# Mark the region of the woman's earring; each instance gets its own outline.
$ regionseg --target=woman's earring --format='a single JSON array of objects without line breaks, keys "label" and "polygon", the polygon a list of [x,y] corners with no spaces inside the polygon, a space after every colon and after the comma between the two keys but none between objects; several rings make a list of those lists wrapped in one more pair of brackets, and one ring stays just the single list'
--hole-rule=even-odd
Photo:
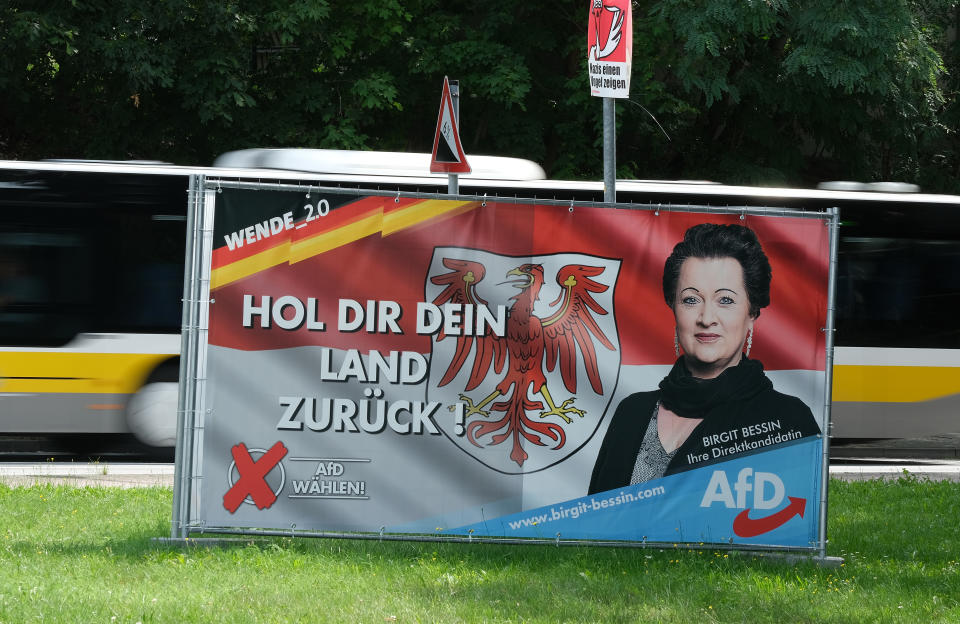
[{"label": "woman's earring", "polygon": [[675,356],[678,357],[680,356],[680,350],[678,334],[676,329],[675,328],[674,343]]},{"label": "woman's earring", "polygon": [[745,354],[748,358],[752,347],[753,330],[752,326],[749,331],[747,339]]}]

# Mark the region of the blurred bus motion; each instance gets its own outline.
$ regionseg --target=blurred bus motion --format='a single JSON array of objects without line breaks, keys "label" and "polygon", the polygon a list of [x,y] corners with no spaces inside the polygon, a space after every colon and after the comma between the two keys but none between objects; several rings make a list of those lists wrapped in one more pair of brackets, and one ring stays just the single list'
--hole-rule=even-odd
[{"label": "blurred bus motion", "polygon": [[[104,434],[130,431],[137,402],[130,397],[155,395],[176,416],[180,314],[185,239],[186,175],[142,173],[130,168],[113,171],[107,167],[24,169],[0,168],[0,425],[3,433],[67,433]],[[175,442],[175,430],[165,417],[133,429],[144,443],[168,447]]]},{"label": "blurred bus motion", "polygon": [[[309,183],[322,186],[413,192],[446,193],[447,176],[428,175],[429,155],[325,150],[243,150],[222,155],[210,168],[177,167],[158,163],[56,162],[0,162],[0,434],[83,435],[132,434],[145,445],[170,448],[175,442],[187,191],[191,174]],[[954,321],[960,301],[960,197],[893,192],[897,187],[841,183],[818,189],[736,187],[705,182],[624,180],[617,183],[618,203],[771,206],[816,210],[837,206],[842,211],[837,281],[836,338],[832,435],[837,438],[908,438],[960,431],[960,327]],[[474,173],[460,177],[461,194],[603,202],[603,183],[546,180],[542,168],[527,160],[470,156]]]},{"label": "blurred bus motion", "polygon": [[[191,174],[251,176],[290,180],[304,177],[304,168],[311,170],[310,179],[332,185],[363,186],[373,180],[406,180],[415,171],[428,172],[430,155],[316,150],[251,150],[223,155],[215,168],[185,168],[156,163],[119,163],[82,161],[0,162],[0,434],[61,434],[66,440],[89,440],[89,435],[131,434],[150,447],[171,447],[175,444],[187,194]],[[473,177],[486,175],[500,179],[542,179],[545,173],[537,164],[519,159],[476,156]],[[431,191],[438,191],[439,177],[424,180]],[[278,173],[277,167],[296,170]]]}]

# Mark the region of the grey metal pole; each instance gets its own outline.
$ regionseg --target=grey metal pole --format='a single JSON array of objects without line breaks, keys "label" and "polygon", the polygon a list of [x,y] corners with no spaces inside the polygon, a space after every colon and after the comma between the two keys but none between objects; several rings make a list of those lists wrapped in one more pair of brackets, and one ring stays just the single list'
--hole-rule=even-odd
[{"label": "grey metal pole", "polygon": [[[460,97],[459,84],[459,80],[449,80],[451,100],[454,114],[458,129],[459,127],[459,101]],[[448,195],[459,195],[459,185],[458,174],[450,173],[448,176]]]},{"label": "grey metal pole", "polygon": [[823,437],[823,454],[821,468],[821,493],[818,544],[818,552],[821,559],[826,558],[829,473],[829,451],[832,428],[831,406],[832,402],[832,384],[834,364],[835,304],[837,275],[837,262],[839,231],[839,208],[835,207],[829,211],[831,218],[829,223],[830,249],[830,258],[828,282],[828,312],[826,321],[825,336],[826,357],[825,362],[825,413]]},{"label": "grey metal pole", "polygon": [[603,99],[603,138],[604,142],[603,153],[604,179],[604,203],[616,203],[615,183],[616,179],[616,141],[615,118],[615,99],[606,97]]},{"label": "grey metal pole", "polygon": [[178,407],[177,414],[177,434],[175,452],[175,475],[172,510],[171,538],[186,538],[186,523],[188,519],[189,497],[189,481],[191,468],[190,449],[193,443],[191,426],[194,403],[195,386],[193,375],[195,318],[195,273],[199,259],[196,242],[198,215],[203,189],[202,176],[191,175],[189,180],[182,312]]}]

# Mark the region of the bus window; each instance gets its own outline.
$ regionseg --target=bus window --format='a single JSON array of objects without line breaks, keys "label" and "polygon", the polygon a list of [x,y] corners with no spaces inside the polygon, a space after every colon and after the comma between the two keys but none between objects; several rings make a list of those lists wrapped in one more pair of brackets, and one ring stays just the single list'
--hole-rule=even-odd
[{"label": "bus window", "polygon": [[841,239],[837,288],[837,315],[838,341],[843,345],[927,348],[960,348],[960,328],[955,321],[955,311],[960,303],[960,241],[895,238],[846,237]]},{"label": "bus window", "polygon": [[55,346],[68,342],[82,325],[83,310],[88,307],[83,289],[84,277],[84,252],[75,237],[35,232],[0,233],[0,344],[15,345]]},{"label": "bus window", "polygon": [[122,232],[123,236],[100,237],[97,259],[100,268],[94,286],[102,312],[95,321],[95,331],[114,332],[178,332],[181,321],[181,301],[183,289],[183,259],[185,239],[185,219],[158,218],[150,212],[127,206],[124,210],[107,212],[101,215],[105,232]]},{"label": "bus window", "polygon": [[80,334],[178,333],[180,324],[185,234],[185,177],[49,171],[6,171],[0,182],[0,249],[3,253],[0,282],[0,345],[46,347],[64,346]]}]

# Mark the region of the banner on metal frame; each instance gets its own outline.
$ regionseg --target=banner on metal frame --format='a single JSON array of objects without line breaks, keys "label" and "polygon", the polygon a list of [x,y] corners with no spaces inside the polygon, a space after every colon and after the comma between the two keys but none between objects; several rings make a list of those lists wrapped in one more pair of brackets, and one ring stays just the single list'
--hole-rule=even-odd
[{"label": "banner on metal frame", "polygon": [[[204,354],[203,424],[195,438],[198,474],[191,526],[416,535],[722,544],[813,549],[819,540],[825,406],[825,343],[830,245],[826,218],[554,205],[310,192],[264,188],[226,188],[206,196],[214,215],[209,267],[209,332]],[[696,252],[679,262],[669,296],[664,296],[664,267],[679,241],[707,230],[753,239],[752,257],[735,259]],[[691,377],[708,377],[725,363],[730,366],[705,393]],[[700,224],[733,225],[721,230]]]}]

